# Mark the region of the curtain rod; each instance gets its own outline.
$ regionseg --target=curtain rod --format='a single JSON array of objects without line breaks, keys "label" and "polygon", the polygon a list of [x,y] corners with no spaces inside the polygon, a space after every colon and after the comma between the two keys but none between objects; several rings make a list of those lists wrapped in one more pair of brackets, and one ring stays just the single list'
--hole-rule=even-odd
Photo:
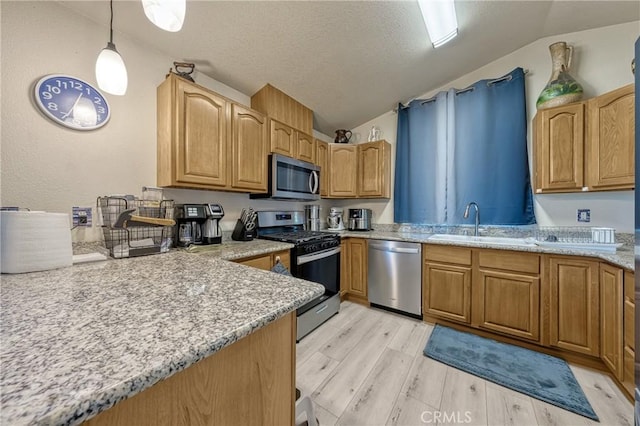
[{"label": "curtain rod", "polygon": [[[510,74],[503,77],[491,80],[487,82],[487,85],[490,86],[496,83],[506,80],[511,80],[512,78],[511,74]],[[474,91],[474,86],[469,86],[469,87],[455,91],[456,95],[464,93],[468,91]],[[432,102],[436,100],[436,96],[422,101],[421,105]],[[525,75],[529,73],[529,69],[524,69],[523,71]],[[407,105],[413,101],[419,98],[414,98],[407,102]],[[394,114],[395,113],[399,112],[397,107],[393,109]],[[404,108],[408,107],[403,105],[403,109]],[[397,102],[401,104],[403,102]]]}]

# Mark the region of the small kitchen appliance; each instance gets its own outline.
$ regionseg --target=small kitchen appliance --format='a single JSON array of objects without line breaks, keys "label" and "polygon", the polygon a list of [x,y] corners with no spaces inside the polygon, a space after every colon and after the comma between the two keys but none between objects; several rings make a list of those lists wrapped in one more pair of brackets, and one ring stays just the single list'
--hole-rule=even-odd
[{"label": "small kitchen appliance", "polygon": [[310,231],[320,231],[320,213],[321,207],[318,205],[305,205],[305,218],[304,229]]},{"label": "small kitchen appliance", "polygon": [[331,207],[329,215],[327,219],[328,230],[333,231],[337,231],[344,230],[343,208],[339,207]]},{"label": "small kitchen appliance", "polygon": [[351,231],[368,231],[372,230],[371,222],[372,218],[372,209],[355,208],[357,209],[349,209],[349,216],[348,229]]},{"label": "small kitchen appliance", "polygon": [[297,336],[298,341],[331,317],[339,312],[340,304],[340,239],[339,235],[326,232],[304,230],[305,216],[304,211],[257,211],[258,238],[287,242],[295,245],[291,250],[291,273],[295,277],[318,283],[325,287],[325,293],[317,298],[297,309]]},{"label": "small kitchen appliance", "polygon": [[268,169],[268,185],[266,193],[250,193],[250,199],[270,198],[281,200],[289,200],[316,201],[320,200],[320,167],[314,164],[304,161],[295,159],[278,154],[273,154],[269,156]]},{"label": "small kitchen appliance", "polygon": [[205,212],[208,216],[204,225],[203,236],[203,244],[220,244],[222,241],[222,235],[220,227],[220,221],[224,216],[224,211],[221,205],[212,203],[210,204],[205,204]]},{"label": "small kitchen appliance", "polygon": [[207,204],[184,204],[176,206],[175,214],[176,226],[176,247],[186,247],[192,244],[198,245],[207,244],[211,244],[205,242],[203,230],[204,231],[208,221]]}]

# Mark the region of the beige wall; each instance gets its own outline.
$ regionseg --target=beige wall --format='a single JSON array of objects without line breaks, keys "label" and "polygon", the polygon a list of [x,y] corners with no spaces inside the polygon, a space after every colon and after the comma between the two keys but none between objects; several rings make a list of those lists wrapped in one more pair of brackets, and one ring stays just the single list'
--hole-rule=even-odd
[{"label": "beige wall", "polygon": [[[42,115],[33,101],[33,85],[45,74],[60,73],[75,76],[95,85],[94,65],[99,51],[106,46],[108,31],[107,23],[95,23],[54,2],[15,2],[1,1],[0,5],[1,23],[1,181],[0,204],[56,212],[71,212],[72,206],[95,206],[97,196],[113,194],[141,194],[141,186],[156,186],[156,86],[163,81],[173,61],[183,59],[170,57],[115,32],[114,41],[127,66],[129,85],[126,95],[121,97],[106,94],[112,113],[110,122],[99,130],[84,132],[73,131],[57,125]],[[222,204],[226,214],[221,226],[232,230],[242,208],[250,206],[261,209],[290,208],[303,208],[304,203],[278,202],[267,200],[250,200],[247,194],[189,190],[167,190],[165,194],[179,202],[216,202]],[[245,105],[251,103],[248,96],[203,75],[195,75],[196,82]],[[79,228],[72,232],[75,241],[100,239],[100,228],[89,229]]]},{"label": "beige wall", "polygon": [[[530,123],[536,112],[535,104],[537,97],[549,79],[551,68],[551,63],[548,46],[555,41],[565,41],[574,46],[574,62],[571,73],[583,85],[586,99],[633,82],[630,64],[634,54],[634,42],[640,34],[639,21],[625,24],[543,38],[445,85],[437,90],[426,93],[418,98],[427,98],[442,90],[453,87],[464,88],[479,80],[501,76],[520,66],[529,71],[526,77],[527,112]],[[579,208],[591,208],[591,226],[613,226],[620,232],[634,232],[634,191],[615,191],[571,194],[552,194],[535,196],[535,210],[539,225],[578,225],[575,212]],[[371,126],[375,125],[381,128],[384,138],[393,145],[392,155],[395,162],[395,146],[397,119],[396,113],[388,112],[352,130],[358,142],[366,141]],[[393,223],[393,198],[387,202],[342,202],[345,207],[366,207],[374,209],[374,223]],[[529,128],[529,148],[531,139],[531,129]]]}]

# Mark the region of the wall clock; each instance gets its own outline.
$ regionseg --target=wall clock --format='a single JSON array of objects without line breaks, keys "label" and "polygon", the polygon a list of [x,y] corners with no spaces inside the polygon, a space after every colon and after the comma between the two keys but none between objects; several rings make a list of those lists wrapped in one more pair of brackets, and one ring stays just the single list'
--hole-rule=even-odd
[{"label": "wall clock", "polygon": [[52,74],[42,77],[35,86],[35,100],[37,105],[47,117],[59,124],[77,130],[92,130],[104,126],[110,118],[110,109],[107,101],[99,90],[83,80],[67,75]]}]

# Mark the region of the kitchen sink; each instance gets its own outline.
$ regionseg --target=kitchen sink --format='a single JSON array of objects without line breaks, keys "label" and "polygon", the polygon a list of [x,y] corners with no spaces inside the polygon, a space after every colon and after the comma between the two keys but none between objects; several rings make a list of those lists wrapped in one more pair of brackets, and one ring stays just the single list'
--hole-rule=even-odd
[{"label": "kitchen sink", "polygon": [[537,245],[532,240],[523,238],[495,237],[496,236],[473,236],[463,235],[441,234],[435,234],[428,238],[428,240],[433,241],[465,242],[480,243],[494,245],[517,246],[533,246]]}]

